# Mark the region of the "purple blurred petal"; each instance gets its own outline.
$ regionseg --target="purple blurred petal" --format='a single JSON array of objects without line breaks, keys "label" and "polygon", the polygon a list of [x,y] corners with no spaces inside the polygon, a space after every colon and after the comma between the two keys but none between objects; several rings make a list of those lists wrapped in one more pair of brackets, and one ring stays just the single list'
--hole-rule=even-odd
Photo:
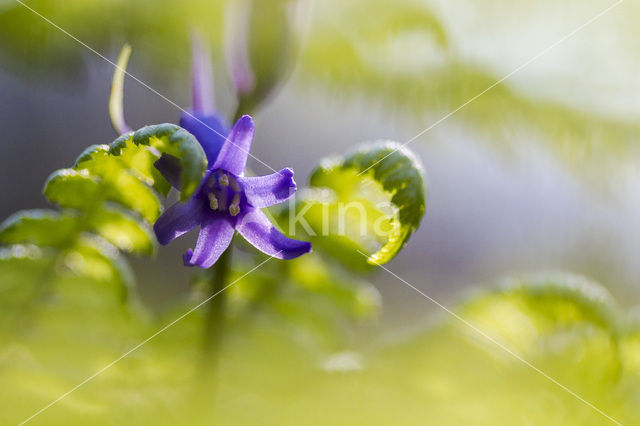
[{"label": "purple blurred petal", "polygon": [[234,229],[227,217],[221,214],[216,214],[210,213],[205,215],[200,231],[196,245],[194,250],[190,250],[185,254],[183,259],[186,266],[198,266],[202,268],[209,268],[217,261],[220,256],[228,247],[232,239],[234,233]]},{"label": "purple blurred petal", "polygon": [[307,242],[290,239],[278,231],[271,223],[265,214],[260,209],[254,209],[249,207],[250,210],[244,214],[236,227],[236,229],[246,240],[259,250],[271,256],[281,259],[290,259],[298,257],[311,251],[311,244]]},{"label": "purple blurred petal", "polygon": [[205,115],[194,113],[188,114],[183,112],[180,119],[180,126],[188,131],[195,136],[203,148],[207,157],[209,168],[215,161],[224,143],[228,133],[228,129],[224,121],[215,114],[209,115]]},{"label": "purple blurred petal", "polygon": [[173,156],[163,153],[161,156],[154,164],[156,168],[162,175],[174,188],[179,189],[181,181],[181,168],[180,164],[179,159]]},{"label": "purple blurred petal", "polygon": [[231,77],[236,93],[243,95],[252,92],[255,86],[255,77],[251,69],[249,58],[248,46],[250,2],[246,1],[237,1],[230,4],[226,22],[227,24],[225,34],[225,54],[228,73]]},{"label": "purple blurred petal", "polygon": [[222,169],[237,176],[242,176],[246,165],[254,134],[254,124],[252,118],[247,115],[243,115],[236,123],[230,132],[219,153],[212,169]]},{"label": "purple blurred petal", "polygon": [[215,111],[213,99],[213,85],[210,56],[208,51],[202,44],[199,38],[195,34],[192,38],[192,108],[195,113],[202,115],[212,115]]},{"label": "purple blurred petal", "polygon": [[193,197],[185,203],[178,202],[165,211],[158,219],[154,225],[154,231],[160,244],[165,245],[199,225],[202,219],[203,206],[202,201]]},{"label": "purple blurred petal", "polygon": [[248,202],[253,206],[259,208],[268,207],[282,202],[288,199],[295,193],[296,185],[293,179],[293,170],[286,168],[278,172],[267,176],[251,177],[240,177],[239,181],[245,193]]}]

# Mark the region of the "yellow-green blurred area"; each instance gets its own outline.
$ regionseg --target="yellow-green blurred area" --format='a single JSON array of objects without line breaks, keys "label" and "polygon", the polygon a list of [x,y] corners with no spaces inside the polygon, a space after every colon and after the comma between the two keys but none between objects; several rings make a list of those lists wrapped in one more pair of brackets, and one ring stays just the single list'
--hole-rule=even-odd
[{"label": "yellow-green blurred area", "polygon": [[[392,196],[349,169],[309,179],[323,157],[348,152],[364,141],[393,140],[405,144],[423,162],[429,189],[424,217],[403,250],[381,270],[356,250],[370,254],[388,241],[373,234],[360,235],[358,219],[352,215],[342,238],[313,239],[314,253],[289,262],[269,261],[252,272],[265,259],[241,241],[236,242],[218,360],[203,359],[203,335],[209,304],[181,317],[208,297],[206,273],[183,267],[182,254],[196,242],[192,234],[166,247],[155,247],[152,233],[138,218],[152,222],[160,212],[160,198],[139,182],[154,178],[148,151],[136,151],[144,179],[136,180],[121,170],[121,160],[106,156],[104,175],[128,191],[114,192],[85,225],[105,239],[78,233],[73,243],[54,253],[49,242],[70,231],[78,216],[37,210],[18,220],[50,219],[47,229],[28,235],[2,229],[5,246],[0,246],[0,424],[18,424],[36,414],[27,424],[165,425],[574,425],[639,424],[640,414],[640,261],[640,144],[640,56],[639,3],[628,0],[559,1],[453,0],[321,0],[312,1],[254,0],[250,23],[251,62],[259,85],[270,89],[241,104],[257,118],[253,155],[275,169],[293,167],[302,205],[324,199],[365,200],[367,212],[377,218],[389,211],[372,207]],[[198,33],[212,54],[217,108],[229,118],[237,103],[225,64],[225,44],[241,35],[229,19],[230,0],[24,0],[33,11],[12,0],[0,0],[0,220],[21,209],[50,208],[40,191],[51,171],[70,167],[86,146],[113,142],[107,108],[113,66],[86,46],[114,61],[124,42],[134,49],[128,71],[183,108],[189,106],[191,34]],[[177,121],[180,110],[130,78],[125,81],[124,110],[131,127]],[[80,187],[66,201],[82,206],[99,195],[81,192]],[[308,211],[312,227],[323,221],[320,203]],[[61,178],[94,179],[80,169],[63,172]],[[249,167],[259,175],[270,173],[265,165],[250,158]],[[383,229],[400,231],[395,216]],[[117,204],[129,206],[137,215],[129,216]]]},{"label": "yellow-green blurred area", "polygon": [[[610,421],[514,357],[522,357],[623,424],[633,424],[640,414],[637,402],[639,394],[638,331],[626,318],[615,317],[617,309],[603,288],[576,276],[552,274],[508,279],[494,290],[477,294],[455,310],[468,324],[446,316],[386,339],[370,339],[358,347],[342,348],[330,337],[329,323],[288,303],[305,304],[305,298],[289,294],[275,304],[252,311],[246,296],[253,286],[267,284],[260,277],[248,278],[229,291],[234,302],[225,333],[225,344],[215,388],[198,380],[202,361],[198,344],[203,316],[201,310],[193,313],[125,358],[33,420],[33,424],[318,424],[520,424],[603,425]],[[62,297],[30,318],[40,324],[27,333],[3,332],[1,361],[3,410],[1,423],[14,425],[104,367],[200,300],[196,297],[153,321],[132,317],[108,301],[96,306],[87,295],[78,297],[77,288],[60,290],[74,293],[73,300]],[[506,353],[496,342],[513,353]]]}]

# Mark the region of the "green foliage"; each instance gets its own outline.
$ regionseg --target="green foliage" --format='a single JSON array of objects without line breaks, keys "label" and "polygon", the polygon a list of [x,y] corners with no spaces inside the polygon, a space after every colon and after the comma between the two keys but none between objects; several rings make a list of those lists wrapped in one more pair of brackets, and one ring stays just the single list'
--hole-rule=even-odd
[{"label": "green foliage", "polygon": [[339,258],[356,267],[363,267],[363,252],[368,254],[367,262],[372,265],[388,262],[404,247],[412,233],[417,229],[425,211],[425,190],[422,166],[413,154],[396,143],[384,141],[363,145],[345,157],[335,157],[323,160],[311,174],[310,183],[313,189],[302,194],[298,208],[304,215],[316,236],[313,242]]},{"label": "green foliage", "polygon": [[[405,335],[371,332],[366,344],[339,349],[312,345],[289,318],[257,312],[248,316],[242,303],[242,312],[230,311],[217,391],[197,383],[199,355],[193,348],[199,341],[204,312],[194,312],[36,418],[42,424],[79,423],[95,426],[109,421],[120,424],[201,424],[212,419],[223,424],[252,425],[258,417],[264,425],[388,424],[490,425],[523,423],[578,426],[610,424],[605,418],[584,403],[451,316]],[[458,314],[624,425],[633,424],[640,415],[637,361],[639,352],[637,332],[624,332],[620,339],[627,357],[618,358],[610,337],[612,323],[602,322],[596,311],[608,311],[614,302],[602,287],[573,275],[555,275],[511,278],[503,285],[478,294],[455,309]],[[7,408],[0,413],[1,423],[17,424],[156,331],[158,324],[96,312],[81,306],[60,313],[45,309],[38,335],[23,336],[0,349],[0,373],[4,385],[0,392]],[[167,324],[197,302],[192,299],[186,306],[167,313],[159,324]],[[496,311],[509,312],[508,321],[494,322]],[[242,297],[250,287],[233,292],[234,301]],[[327,330],[318,326],[316,332],[323,335]],[[616,370],[617,358],[624,368]],[[86,323],[93,324],[88,334]]]},{"label": "green foliage", "polygon": [[[59,170],[51,174],[44,185],[43,193],[50,202],[58,206],[61,210],[33,210],[18,212],[0,224],[0,243],[7,246],[0,257],[0,271],[6,279],[2,283],[4,289],[11,289],[16,282],[43,281],[59,285],[73,277],[82,277],[86,280],[113,285],[125,294],[134,279],[121,252],[143,255],[154,254],[155,240],[150,226],[160,214],[162,206],[155,188],[166,189],[169,185],[156,170],[153,164],[162,154],[176,157],[182,167],[181,196],[184,200],[193,193],[200,183],[207,165],[206,157],[200,145],[192,135],[175,125],[164,124],[146,127],[118,138],[110,145],[95,145],[88,148],[79,156],[73,168]],[[30,262],[46,267],[21,268],[15,267]],[[34,296],[41,292],[35,287],[47,287],[40,284],[33,288]]]},{"label": "green foliage", "polygon": [[[448,42],[448,30],[441,24],[438,16],[423,3],[410,0],[395,2],[392,9],[383,1],[357,0],[342,6],[329,1],[316,8],[305,48],[301,55],[301,75],[305,83],[311,82],[329,87],[333,96],[363,99],[370,105],[373,101],[389,112],[412,117],[424,128],[464,105],[449,121],[461,123],[472,132],[480,131],[480,140],[505,153],[522,142],[525,136],[533,133],[533,140],[573,172],[603,187],[609,185],[610,171],[615,170],[623,175],[630,170],[640,157],[636,136],[640,130],[636,123],[583,111],[560,102],[541,99],[516,89],[507,80],[492,88],[503,76],[481,65],[462,60],[455,53],[457,47]],[[412,143],[429,141],[426,134]],[[364,20],[362,10],[368,11]]]},{"label": "green foliage", "polygon": [[67,243],[68,237],[74,229],[75,223],[77,218],[73,213],[67,214],[51,210],[32,210],[15,213],[5,220],[0,227],[0,237],[3,243],[10,244],[26,243],[45,246],[58,247],[62,247]]},{"label": "green foliage", "polygon": [[[177,63],[178,67],[158,67],[154,65],[149,68],[166,76],[173,75],[175,69],[182,65],[181,71],[187,71],[187,58],[178,54],[189,42],[189,32],[195,28],[202,29],[212,41],[211,46],[221,47],[222,10],[223,0],[190,0],[178,3],[168,0],[146,0],[131,2],[104,0],[68,0],[64,5],[54,0],[24,1],[30,7],[98,51],[105,51],[111,46],[121,44],[122,40],[129,40],[137,47],[145,46],[137,55],[146,63],[160,64],[167,60]],[[0,12],[0,38],[2,47],[0,53],[6,66],[20,75],[33,78],[45,72],[48,79],[55,78],[77,81],[83,74],[85,53],[82,48],[59,30],[34,13],[18,3],[4,3]]]},{"label": "green foliage", "polygon": [[[311,15],[296,18],[302,22],[308,19],[309,26],[299,53],[299,76],[306,88],[311,84],[332,89],[334,94],[375,101],[387,110],[402,116],[412,115],[420,125],[428,126],[483,92],[503,77],[481,65],[461,59],[450,35],[453,31],[445,26],[432,6],[415,0],[397,0],[391,8],[386,0],[356,0],[348,2],[333,0],[314,4]],[[452,120],[459,120],[473,132],[479,130],[495,148],[505,152],[522,140],[521,133],[532,132],[535,141],[572,171],[600,185],[608,183],[612,169],[622,174],[630,172],[640,156],[636,141],[639,125],[621,119],[605,117],[557,102],[537,98],[514,88],[506,81],[490,90],[456,113]],[[136,47],[140,61],[156,73],[184,76],[187,71],[188,34],[195,26],[205,37],[214,50],[214,58],[222,62],[222,29],[227,2],[195,0],[176,3],[165,0],[128,3],[103,0],[65,2],[64,8],[55,0],[38,0],[28,5],[101,52],[125,39]],[[2,62],[25,76],[43,69],[50,77],[52,69],[68,67],[75,71],[62,74],[75,76],[86,52],[49,24],[17,3],[7,5],[0,13],[0,53],[8,59]],[[290,57],[299,36],[282,14],[284,0],[259,1],[251,18],[251,55],[261,93],[254,94],[260,99],[245,99],[243,109],[250,109],[288,72]],[[170,60],[172,67],[162,66]]]},{"label": "green foliage", "polygon": [[[296,334],[302,337],[306,346],[322,352],[339,350],[349,345],[353,338],[354,326],[370,324],[378,317],[381,303],[380,296],[376,288],[370,283],[342,268],[329,262],[319,253],[315,252],[286,262],[270,262],[245,277],[226,291],[230,300],[229,315],[235,321],[241,322],[246,320],[282,322]],[[261,259],[252,257],[250,263],[240,262],[236,265],[231,281],[239,278]],[[208,283],[202,282],[203,288]]]},{"label": "green foliage", "polygon": [[460,312],[462,316],[499,341],[508,342],[511,349],[525,356],[555,356],[554,352],[565,352],[583,350],[583,345],[597,345],[593,350],[603,350],[607,353],[594,354],[594,359],[588,362],[596,362],[597,357],[608,365],[608,370],[603,367],[600,371],[614,379],[623,360],[619,359],[618,347],[622,331],[620,325],[623,319],[618,317],[619,311],[612,298],[604,288],[582,277],[559,273],[554,274],[541,274],[510,278],[494,290],[475,296],[461,306]]}]

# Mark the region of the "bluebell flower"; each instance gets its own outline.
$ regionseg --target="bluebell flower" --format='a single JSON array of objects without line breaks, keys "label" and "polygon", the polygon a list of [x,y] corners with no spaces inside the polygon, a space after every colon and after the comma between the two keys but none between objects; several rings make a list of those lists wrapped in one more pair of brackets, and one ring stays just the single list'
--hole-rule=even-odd
[{"label": "bluebell flower", "polygon": [[[236,231],[255,247],[268,255],[282,259],[291,259],[311,251],[311,243],[290,239],[279,232],[260,209],[286,201],[295,191],[296,185],[293,179],[293,170],[286,168],[271,175],[256,177],[245,177],[244,171],[254,132],[254,125],[251,117],[245,115],[238,120],[207,171],[200,187],[186,203],[179,202],[170,207],[155,223],[154,228],[158,241],[164,245],[200,225],[200,231],[195,248],[184,255],[185,265],[207,268],[214,264],[222,253],[227,249]],[[212,154],[203,143],[207,157]]]},{"label": "bluebell flower", "polygon": [[[311,251],[311,243],[287,238],[273,225],[261,209],[283,202],[292,196],[296,189],[292,169],[286,168],[271,175],[256,177],[246,177],[244,173],[254,134],[254,123],[249,115],[242,116],[229,131],[224,119],[216,113],[213,107],[210,62],[198,44],[194,42],[192,97],[192,109],[181,115],[180,126],[193,134],[202,146],[208,161],[208,168],[200,185],[189,200],[172,205],[159,218],[153,227],[159,242],[164,245],[199,226],[200,230],[196,245],[184,255],[185,266],[211,267],[228,247],[236,231],[257,249],[271,256],[281,259],[292,259]],[[179,188],[180,167],[176,158],[164,155],[154,164],[172,186]]]}]

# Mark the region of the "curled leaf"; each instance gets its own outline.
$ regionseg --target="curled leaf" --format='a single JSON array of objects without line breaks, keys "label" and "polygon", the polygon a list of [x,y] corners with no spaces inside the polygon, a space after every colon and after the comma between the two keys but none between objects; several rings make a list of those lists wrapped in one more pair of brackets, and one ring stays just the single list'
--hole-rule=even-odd
[{"label": "curled leaf", "polygon": [[207,167],[207,161],[205,153],[197,139],[190,133],[175,124],[159,124],[144,127],[132,133],[123,135],[114,141],[109,148],[109,155],[120,156],[124,149],[127,149],[128,142],[132,142],[137,146],[148,146],[163,154],[171,155],[179,160],[182,172],[181,177],[181,197],[183,201],[189,198],[199,186]]},{"label": "curled leaf", "polygon": [[[417,158],[409,151],[397,143],[388,141],[380,141],[363,145],[356,151],[346,157],[336,157],[324,160],[312,174],[310,180],[310,186],[332,190],[330,194],[324,194],[324,200],[317,198],[308,200],[330,212],[336,212],[345,232],[336,232],[343,240],[346,236],[353,241],[352,248],[361,247],[362,251],[369,253],[368,264],[381,264],[389,261],[404,247],[412,233],[418,228],[425,211],[426,192],[423,177],[423,169]],[[342,222],[349,222],[345,226]]]}]

